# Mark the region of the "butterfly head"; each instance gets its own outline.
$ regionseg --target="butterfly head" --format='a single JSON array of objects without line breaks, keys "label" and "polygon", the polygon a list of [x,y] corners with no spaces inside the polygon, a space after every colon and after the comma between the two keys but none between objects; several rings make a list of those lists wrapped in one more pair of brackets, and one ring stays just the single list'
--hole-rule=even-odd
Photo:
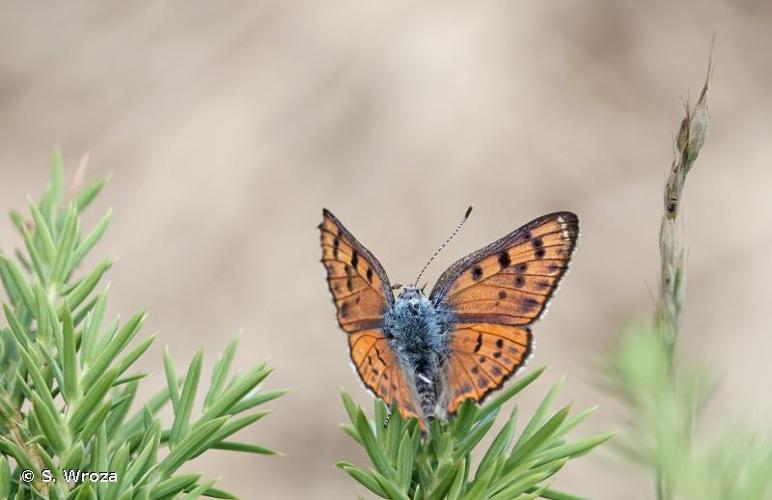
[{"label": "butterfly head", "polygon": [[413,315],[418,315],[425,314],[428,310],[432,308],[432,305],[424,293],[422,288],[411,286],[404,286],[398,296],[397,302],[406,314]]}]

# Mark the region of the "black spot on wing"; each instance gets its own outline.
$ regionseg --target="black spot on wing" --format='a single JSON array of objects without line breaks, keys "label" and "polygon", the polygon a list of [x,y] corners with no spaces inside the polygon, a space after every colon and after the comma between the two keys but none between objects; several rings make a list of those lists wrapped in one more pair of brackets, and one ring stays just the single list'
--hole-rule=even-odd
[{"label": "black spot on wing", "polygon": [[381,363],[385,366],[387,365],[386,361],[385,361],[381,355],[381,354],[377,347],[375,347],[376,356],[377,356]]},{"label": "black spot on wing", "polygon": [[520,308],[522,312],[526,313],[532,311],[537,308],[541,303],[532,297],[528,297],[522,300]]},{"label": "black spot on wing", "polygon": [[507,251],[503,251],[500,255],[499,253],[498,261],[501,268],[502,269],[506,268],[507,267],[511,264],[511,259]]},{"label": "black spot on wing", "polygon": [[350,292],[353,291],[352,273],[352,269],[348,266],[345,266],[346,280],[346,284],[347,288]]},{"label": "black spot on wing", "polygon": [[472,270],[471,274],[474,281],[478,281],[482,278],[483,272],[481,266],[477,265],[475,265]]}]

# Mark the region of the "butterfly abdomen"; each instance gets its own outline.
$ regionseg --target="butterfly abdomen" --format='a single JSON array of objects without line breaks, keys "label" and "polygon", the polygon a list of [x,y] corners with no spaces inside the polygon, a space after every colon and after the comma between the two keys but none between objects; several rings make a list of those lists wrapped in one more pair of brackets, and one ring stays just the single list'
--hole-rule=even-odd
[{"label": "butterfly abdomen", "polygon": [[406,288],[397,299],[393,307],[384,317],[384,332],[399,360],[402,369],[407,376],[412,379],[423,415],[428,418],[434,415],[438,394],[437,381],[439,370],[447,357],[448,347],[447,332],[451,330],[448,315],[436,309],[420,290],[413,288]]}]

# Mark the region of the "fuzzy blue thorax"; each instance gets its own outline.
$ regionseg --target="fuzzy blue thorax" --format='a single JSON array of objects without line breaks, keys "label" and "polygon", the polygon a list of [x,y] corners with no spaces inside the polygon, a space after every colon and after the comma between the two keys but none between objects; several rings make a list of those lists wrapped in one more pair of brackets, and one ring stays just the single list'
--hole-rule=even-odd
[{"label": "fuzzy blue thorax", "polygon": [[384,332],[406,373],[413,378],[423,411],[427,416],[431,416],[437,395],[436,380],[441,367],[447,358],[448,350],[448,335],[451,325],[451,314],[443,308],[436,308],[420,289],[413,287],[405,287],[396,300],[393,306],[384,316]]}]

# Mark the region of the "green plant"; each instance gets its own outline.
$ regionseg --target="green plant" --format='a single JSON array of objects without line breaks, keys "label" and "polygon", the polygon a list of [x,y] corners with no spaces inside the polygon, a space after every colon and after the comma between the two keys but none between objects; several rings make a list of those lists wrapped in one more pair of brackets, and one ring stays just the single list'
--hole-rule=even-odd
[{"label": "green plant", "polygon": [[549,480],[570,460],[586,453],[609,439],[613,435],[609,433],[569,442],[565,435],[589,416],[594,409],[586,410],[569,418],[570,404],[549,416],[550,409],[561,383],[553,385],[520,434],[516,434],[517,406],[512,410],[505,423],[475,467],[472,460],[472,453],[493,426],[501,407],[540,376],[544,368],[533,371],[517,381],[488,403],[481,407],[469,400],[462,405],[456,417],[449,421],[433,420],[427,432],[423,433],[416,419],[404,420],[396,410],[387,420],[388,409],[381,399],[375,401],[375,421],[368,420],[363,410],[354,404],[348,395],[343,393],[343,402],[352,423],[343,426],[344,430],[364,448],[373,466],[366,470],[348,462],[340,462],[336,465],[379,497],[395,500],[483,499],[500,500],[546,498],[560,500],[574,500],[578,498],[549,488]]},{"label": "green plant", "polygon": [[694,108],[687,107],[677,135],[673,163],[666,183],[659,244],[661,260],[659,295],[653,323],[634,325],[620,335],[601,372],[601,384],[629,408],[629,432],[614,443],[624,455],[651,471],[655,477],[657,499],[663,500],[683,498],[699,500],[726,499],[751,500],[769,498],[772,493],[772,438],[763,434],[754,433],[747,424],[717,431],[707,439],[697,440],[695,433],[699,413],[718,381],[707,366],[683,359],[677,352],[677,344],[685,302],[686,288],[685,248],[680,210],[685,182],[703,146],[709,125],[707,78]]},{"label": "green plant", "polygon": [[[267,412],[252,409],[283,394],[284,390],[258,391],[258,386],[272,370],[262,363],[241,374],[229,374],[237,348],[234,340],[216,363],[200,413],[194,413],[202,369],[203,352],[196,353],[183,376],[176,374],[168,351],[163,359],[168,387],[148,400],[139,402],[135,396],[145,374],[132,371],[132,367],[154,341],[154,335],[130,344],[137,337],[146,314],[139,312],[120,325],[119,320],[105,321],[107,287],[99,290],[103,276],[112,263],[105,259],[89,271],[79,272],[80,264],[103,235],[111,218],[108,212],[90,232],[81,233],[80,216],[101,190],[105,180],[93,181],[66,201],[61,156],[56,154],[50,185],[39,202],[30,202],[30,219],[13,210],[10,215],[24,242],[24,251],[15,251],[15,258],[0,252],[0,277],[8,300],[2,304],[7,325],[0,324],[0,498],[107,499],[195,498],[202,496],[233,498],[231,494],[213,487],[215,480],[203,479],[201,473],[179,472],[182,465],[212,448],[266,454],[275,452],[259,446],[228,440],[234,433],[262,418]],[[73,480],[72,470],[110,472],[100,479]],[[157,413],[170,402],[173,410],[172,424],[163,424]]]},{"label": "green plant", "polygon": [[707,366],[693,362],[677,359],[673,365],[667,345],[662,339],[662,332],[649,325],[636,324],[622,333],[605,367],[604,386],[619,398],[628,408],[629,431],[614,441],[615,448],[625,457],[651,471],[655,475],[658,499],[731,500],[759,500],[769,498],[772,493],[772,440],[768,434],[754,432],[749,424],[740,422],[728,428],[713,430],[711,434],[695,433],[695,428],[699,429],[697,418],[717,380]]}]

